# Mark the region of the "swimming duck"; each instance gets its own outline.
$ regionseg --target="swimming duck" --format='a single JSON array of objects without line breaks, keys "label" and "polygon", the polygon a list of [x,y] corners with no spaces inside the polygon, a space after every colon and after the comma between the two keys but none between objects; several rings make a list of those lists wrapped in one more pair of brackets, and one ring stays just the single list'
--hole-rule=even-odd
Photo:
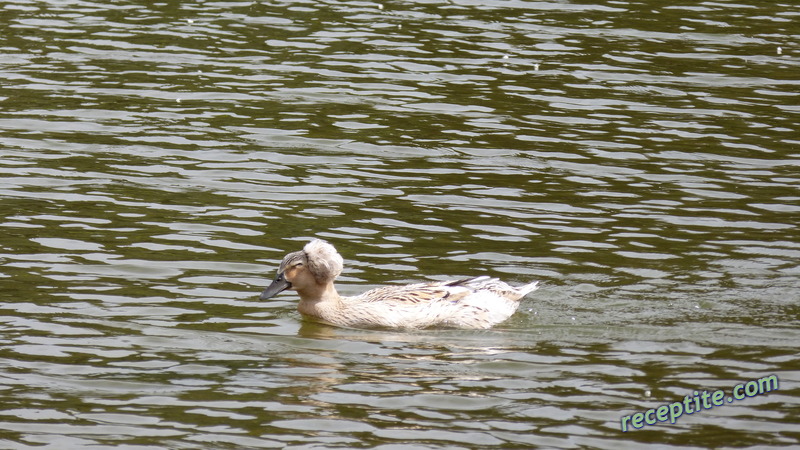
[{"label": "swimming duck", "polygon": [[513,287],[497,279],[486,276],[456,280],[375,288],[357,296],[343,297],[338,294],[334,286],[334,281],[343,270],[343,259],[332,245],[323,240],[313,239],[302,250],[286,254],[279,267],[277,277],[261,294],[260,300],[268,299],[287,289],[296,290],[300,297],[298,312],[326,323],[346,327],[369,328],[376,327],[406,329],[423,328],[438,326],[474,329],[485,329],[505,320],[515,312],[522,298],[537,288],[538,281],[519,287]]}]

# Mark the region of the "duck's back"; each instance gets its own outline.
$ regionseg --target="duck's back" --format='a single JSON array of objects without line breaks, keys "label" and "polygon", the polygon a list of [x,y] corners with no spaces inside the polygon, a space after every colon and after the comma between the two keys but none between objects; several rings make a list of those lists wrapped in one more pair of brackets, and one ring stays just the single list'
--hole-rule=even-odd
[{"label": "duck's back", "polygon": [[361,327],[365,326],[399,328],[422,328],[436,326],[463,328],[488,328],[509,318],[516,310],[522,297],[537,288],[536,283],[515,288],[499,280],[487,277],[478,277],[463,280],[384,287],[371,290],[357,296],[343,298],[344,308],[334,322],[347,326]]}]

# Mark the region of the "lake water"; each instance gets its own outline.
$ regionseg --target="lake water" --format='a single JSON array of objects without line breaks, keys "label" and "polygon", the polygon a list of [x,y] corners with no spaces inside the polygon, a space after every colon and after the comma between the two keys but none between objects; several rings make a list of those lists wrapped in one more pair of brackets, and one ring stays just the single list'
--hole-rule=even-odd
[{"label": "lake water", "polygon": [[[800,6],[792,2],[525,1],[519,0],[147,2],[9,0],[0,5],[0,352],[0,448],[418,448],[598,448],[800,446],[800,108]],[[513,284],[543,282],[510,320],[488,331],[440,330],[401,332],[338,329],[302,320],[291,292],[265,302],[257,300],[283,256],[316,236],[329,240],[346,259],[338,290],[348,295],[382,285],[491,274]],[[622,417],[678,402],[695,392],[723,390],[776,374],[780,389],[622,433]]]}]

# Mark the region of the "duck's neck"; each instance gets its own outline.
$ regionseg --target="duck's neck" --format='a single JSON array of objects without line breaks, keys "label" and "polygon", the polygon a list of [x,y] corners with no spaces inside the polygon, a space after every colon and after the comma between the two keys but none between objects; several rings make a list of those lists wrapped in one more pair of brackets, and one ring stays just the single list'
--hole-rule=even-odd
[{"label": "duck's neck", "polygon": [[335,314],[343,308],[342,298],[335,289],[333,282],[329,282],[324,284],[318,284],[310,288],[304,289],[302,291],[298,290],[300,301],[298,305],[298,309],[301,313],[319,318],[325,320],[330,314]]}]

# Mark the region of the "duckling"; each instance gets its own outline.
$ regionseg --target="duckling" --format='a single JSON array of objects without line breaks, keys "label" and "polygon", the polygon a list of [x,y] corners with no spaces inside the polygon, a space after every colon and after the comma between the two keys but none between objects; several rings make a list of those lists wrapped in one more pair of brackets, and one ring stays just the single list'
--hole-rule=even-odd
[{"label": "duckling", "polygon": [[343,259],[332,245],[323,240],[315,239],[304,246],[303,250],[290,253],[285,256],[279,267],[277,277],[261,294],[260,299],[266,300],[287,289],[296,290],[300,297],[298,312],[329,324],[345,327],[411,329],[440,326],[445,327],[473,329],[486,329],[505,320],[513,314],[524,296],[537,289],[538,281],[519,287],[513,287],[497,279],[485,276],[456,280],[375,288],[354,297],[341,297],[334,288],[334,281],[343,270]]}]

